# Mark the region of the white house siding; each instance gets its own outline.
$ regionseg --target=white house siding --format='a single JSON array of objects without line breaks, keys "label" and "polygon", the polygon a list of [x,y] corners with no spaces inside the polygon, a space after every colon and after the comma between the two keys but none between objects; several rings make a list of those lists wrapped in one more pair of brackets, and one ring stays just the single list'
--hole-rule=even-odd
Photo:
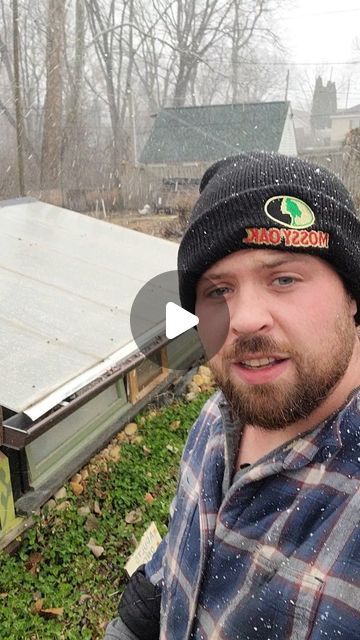
[{"label": "white house siding", "polygon": [[339,145],[343,142],[345,138],[347,133],[354,128],[358,128],[360,125],[360,113],[352,113],[351,115],[341,116],[335,116],[331,118],[331,144]]},{"label": "white house siding", "polygon": [[296,156],[298,155],[296,143],[295,132],[293,117],[290,107],[289,107],[286,118],[282,135],[279,147],[279,152],[288,155]]}]

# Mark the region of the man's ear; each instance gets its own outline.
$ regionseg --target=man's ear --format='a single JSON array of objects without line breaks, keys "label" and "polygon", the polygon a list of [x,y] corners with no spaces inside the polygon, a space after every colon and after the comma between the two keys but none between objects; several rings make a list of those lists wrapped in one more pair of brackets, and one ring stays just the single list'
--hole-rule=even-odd
[{"label": "man's ear", "polygon": [[358,310],[358,306],[356,301],[352,294],[349,294],[350,308],[351,312],[354,318],[356,315]]}]

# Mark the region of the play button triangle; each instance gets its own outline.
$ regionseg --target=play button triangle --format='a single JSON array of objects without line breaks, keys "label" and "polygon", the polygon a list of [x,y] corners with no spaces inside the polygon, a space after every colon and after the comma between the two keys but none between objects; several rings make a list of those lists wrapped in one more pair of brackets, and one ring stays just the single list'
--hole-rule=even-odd
[{"label": "play button triangle", "polygon": [[180,335],[198,324],[199,318],[195,315],[185,310],[177,304],[170,302],[166,303],[166,336],[168,339],[172,339]]}]

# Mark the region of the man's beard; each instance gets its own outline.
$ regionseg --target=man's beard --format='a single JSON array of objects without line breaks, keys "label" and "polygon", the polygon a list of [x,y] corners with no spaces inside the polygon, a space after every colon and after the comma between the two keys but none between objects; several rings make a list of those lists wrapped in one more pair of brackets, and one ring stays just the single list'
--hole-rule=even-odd
[{"label": "man's beard", "polygon": [[[278,430],[307,417],[323,402],[345,374],[352,355],[356,335],[353,319],[347,315],[337,320],[331,344],[324,345],[321,353],[302,355],[287,344],[277,342],[265,335],[256,335],[240,337],[224,354],[223,365],[221,369],[213,362],[209,360],[209,365],[214,375],[215,381],[223,392],[234,414],[245,424],[249,424],[270,430]],[[250,353],[272,354],[287,353],[295,367],[296,377],[294,382],[281,379],[273,383],[250,385],[241,381],[234,383],[230,381],[230,363],[234,360],[238,361]]]}]

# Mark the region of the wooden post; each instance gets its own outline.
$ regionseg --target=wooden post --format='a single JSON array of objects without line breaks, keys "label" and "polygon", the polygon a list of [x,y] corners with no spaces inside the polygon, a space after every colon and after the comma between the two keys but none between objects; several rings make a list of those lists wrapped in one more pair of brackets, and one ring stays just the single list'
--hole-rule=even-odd
[{"label": "wooden post", "polygon": [[2,445],[4,441],[3,426],[3,415],[2,406],[0,406],[0,446]]},{"label": "wooden post", "polygon": [[8,459],[0,450],[0,535],[11,528],[18,522],[18,518],[16,517],[15,512],[12,489],[10,471]]}]

